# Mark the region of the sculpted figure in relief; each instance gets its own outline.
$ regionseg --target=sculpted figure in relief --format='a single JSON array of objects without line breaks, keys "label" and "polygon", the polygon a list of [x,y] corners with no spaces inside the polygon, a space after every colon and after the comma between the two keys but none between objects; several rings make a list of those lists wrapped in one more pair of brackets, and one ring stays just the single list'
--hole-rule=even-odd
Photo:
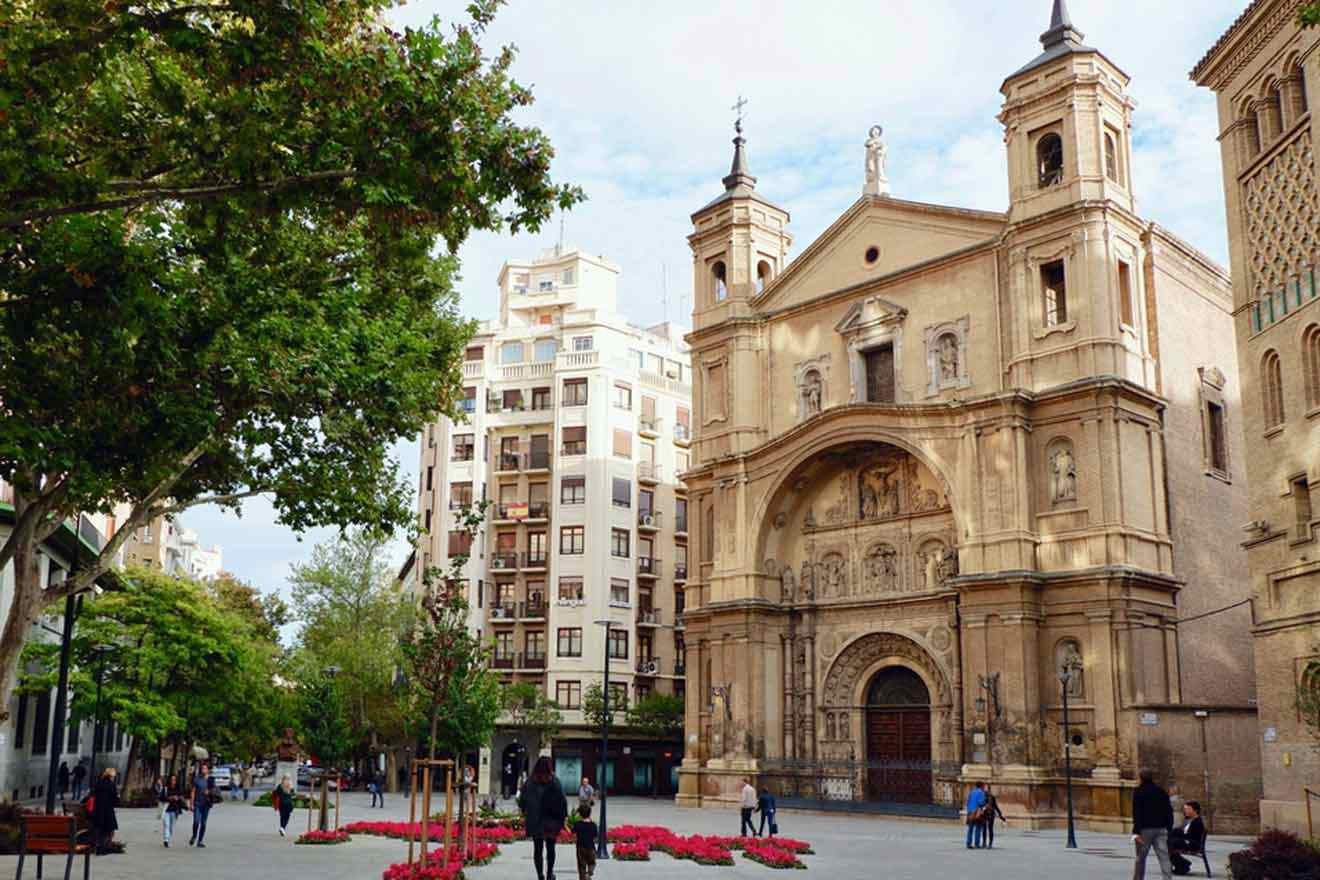
[{"label": "sculpted figure in relief", "polygon": [[937,546],[925,554],[924,575],[925,589],[930,590],[936,590],[942,583],[941,572],[943,558],[942,547]]},{"label": "sculpted figure in relief", "polygon": [[817,371],[811,370],[805,376],[802,390],[804,405],[804,416],[809,417],[820,413],[822,406],[823,383],[820,375]]},{"label": "sculpted figure in relief", "polygon": [[1070,446],[1062,443],[1051,455],[1049,463],[1050,469],[1051,501],[1055,502],[1076,500],[1077,488],[1076,467]]},{"label": "sculpted figure in relief", "polygon": [[892,592],[898,588],[897,550],[888,545],[879,545],[870,551],[864,563],[867,592]]},{"label": "sculpted figure in relief", "polygon": [[939,378],[941,382],[949,382],[956,381],[959,376],[959,346],[957,338],[952,334],[945,334],[939,338],[937,351],[939,370]]},{"label": "sculpted figure in relief", "polygon": [[1085,695],[1084,670],[1084,662],[1077,643],[1072,641],[1067,641],[1061,647],[1060,668],[1068,670],[1071,674],[1067,687],[1069,699],[1082,699]]},{"label": "sculpted figure in relief", "polygon": [[805,599],[810,600],[815,598],[815,581],[813,567],[809,561],[804,560],[801,569],[801,575],[800,579],[802,592]]},{"label": "sculpted figure in relief", "polygon": [[886,166],[887,149],[882,138],[883,128],[877,125],[870,128],[865,146],[866,150],[865,169],[865,192],[871,194],[880,194],[888,192],[888,183]]},{"label": "sculpted figure in relief", "polygon": [[939,583],[942,585],[947,582],[950,578],[957,576],[959,572],[959,559],[957,549],[950,547],[944,549],[941,559],[939,570]]},{"label": "sculpted figure in relief", "polygon": [[795,592],[794,573],[793,569],[791,565],[786,565],[781,572],[781,593],[782,601],[786,602],[790,602],[794,601]]}]

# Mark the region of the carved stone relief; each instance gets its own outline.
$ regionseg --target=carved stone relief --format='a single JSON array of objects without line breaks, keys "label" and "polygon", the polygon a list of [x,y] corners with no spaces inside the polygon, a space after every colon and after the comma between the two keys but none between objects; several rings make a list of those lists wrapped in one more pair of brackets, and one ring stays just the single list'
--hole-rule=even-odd
[{"label": "carved stone relief", "polygon": [[798,422],[803,421],[822,412],[828,397],[829,365],[830,354],[825,354],[799,362],[795,368],[795,379],[798,403]]},{"label": "carved stone relief", "polygon": [[781,601],[786,602],[791,602],[795,601],[796,591],[794,573],[792,566],[784,566],[781,575]]},{"label": "carved stone relief", "polygon": [[1056,672],[1067,670],[1070,674],[1067,689],[1069,700],[1083,700],[1086,694],[1085,679],[1085,667],[1079,643],[1076,639],[1065,639],[1059,643],[1056,649]]},{"label": "carved stone relief", "polygon": [[933,704],[947,705],[950,699],[950,685],[944,671],[931,655],[910,638],[894,633],[873,633],[854,642],[844,649],[834,661],[825,677],[820,706],[833,708],[853,706],[857,687],[862,675],[879,660],[886,657],[902,657],[926,673],[927,680],[937,683],[931,694]]},{"label": "carved stone relief", "polygon": [[1065,438],[1058,438],[1050,443],[1047,448],[1047,477],[1051,504],[1074,502],[1077,498],[1077,483],[1076,462],[1071,441]]},{"label": "carved stone relief", "polygon": [[927,371],[928,375],[926,393],[928,397],[936,395],[945,390],[964,388],[971,386],[968,368],[968,340],[969,318],[965,316],[953,321],[927,326],[923,333],[926,350]]},{"label": "carved stone relief", "polygon": [[886,543],[880,543],[869,549],[863,563],[863,591],[869,593],[893,592],[899,589],[898,551],[892,546]]},{"label": "carved stone relief", "polygon": [[901,511],[902,485],[903,478],[901,460],[891,459],[863,469],[858,478],[859,500],[859,517],[863,520],[871,520],[899,515]]}]

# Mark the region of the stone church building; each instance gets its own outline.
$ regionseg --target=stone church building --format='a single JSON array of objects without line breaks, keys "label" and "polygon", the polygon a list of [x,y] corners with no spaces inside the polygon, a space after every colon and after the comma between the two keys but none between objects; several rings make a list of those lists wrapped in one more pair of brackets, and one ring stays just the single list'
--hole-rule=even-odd
[{"label": "stone church building", "polygon": [[749,776],[792,804],[952,813],[972,780],[990,780],[1007,815],[1041,826],[1063,821],[1065,739],[1071,744],[1077,814],[1084,825],[1118,829],[1139,766],[1153,766],[1182,796],[1203,801],[1218,831],[1253,824],[1259,795],[1247,581],[1240,527],[1247,520],[1230,281],[1222,268],[1135,210],[1128,76],[1103,53],[1088,47],[1058,0],[1039,55],[1003,81],[1002,123],[1011,203],[1004,214],[910,201],[889,195],[880,128],[867,140],[864,194],[790,263],[789,213],[758,191],[740,129],[723,193],[692,215],[695,453],[687,481],[696,541],[685,594],[686,748],[679,803],[731,802]]}]

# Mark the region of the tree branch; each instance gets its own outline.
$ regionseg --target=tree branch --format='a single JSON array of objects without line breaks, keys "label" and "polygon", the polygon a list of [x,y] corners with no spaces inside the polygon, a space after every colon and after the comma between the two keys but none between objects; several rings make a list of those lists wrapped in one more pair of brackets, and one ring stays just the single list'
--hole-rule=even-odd
[{"label": "tree branch", "polygon": [[166,516],[180,513],[190,508],[206,504],[223,504],[265,494],[271,490],[268,489],[254,489],[238,492],[200,497],[166,506],[153,508],[146,519],[153,519],[159,516]]}]

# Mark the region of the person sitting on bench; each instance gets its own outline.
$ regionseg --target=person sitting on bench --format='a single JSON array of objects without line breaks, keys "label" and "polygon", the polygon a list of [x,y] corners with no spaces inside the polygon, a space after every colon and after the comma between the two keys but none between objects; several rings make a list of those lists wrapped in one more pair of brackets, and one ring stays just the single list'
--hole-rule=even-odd
[{"label": "person sitting on bench", "polygon": [[1173,830],[1169,839],[1169,849],[1174,874],[1186,875],[1191,873],[1191,863],[1183,854],[1199,855],[1203,851],[1205,839],[1205,829],[1201,814],[1200,804],[1196,801],[1186,801],[1183,806],[1184,824],[1179,828]]}]

